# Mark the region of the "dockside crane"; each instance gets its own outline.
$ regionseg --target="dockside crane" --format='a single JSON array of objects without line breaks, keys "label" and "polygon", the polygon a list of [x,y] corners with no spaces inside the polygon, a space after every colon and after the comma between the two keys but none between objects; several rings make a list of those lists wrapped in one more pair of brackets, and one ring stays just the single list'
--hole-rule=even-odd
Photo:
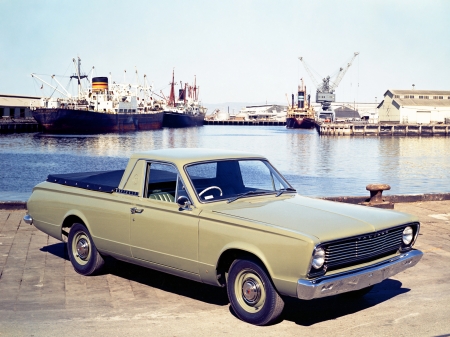
[{"label": "dockside crane", "polygon": [[321,103],[323,111],[329,111],[332,102],[335,102],[335,90],[338,86],[345,74],[352,64],[355,59],[359,54],[359,52],[354,52],[354,55],[345,67],[341,67],[338,72],[334,81],[332,81],[330,75],[322,79],[322,83],[318,82],[312,73],[311,69],[305,61],[303,57],[299,57],[299,59],[303,64],[304,67],[314,84],[317,89],[316,94],[316,102]]}]

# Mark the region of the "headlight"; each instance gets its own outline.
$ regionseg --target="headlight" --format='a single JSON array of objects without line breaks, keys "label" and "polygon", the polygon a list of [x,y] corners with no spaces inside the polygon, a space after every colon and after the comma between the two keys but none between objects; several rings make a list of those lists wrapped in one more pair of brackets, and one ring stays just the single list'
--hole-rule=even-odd
[{"label": "headlight", "polygon": [[313,268],[318,269],[320,269],[323,265],[325,261],[325,253],[324,249],[319,247],[320,248],[316,248],[313,255],[312,264]]},{"label": "headlight", "polygon": [[404,230],[402,236],[402,240],[405,245],[410,245],[413,239],[413,230],[410,226],[406,226]]}]

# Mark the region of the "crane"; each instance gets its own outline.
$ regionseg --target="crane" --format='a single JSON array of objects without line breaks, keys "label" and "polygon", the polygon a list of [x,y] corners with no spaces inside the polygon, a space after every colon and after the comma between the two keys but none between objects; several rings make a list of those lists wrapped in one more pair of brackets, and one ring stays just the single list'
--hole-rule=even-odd
[{"label": "crane", "polygon": [[322,79],[322,83],[319,83],[315,78],[309,66],[305,61],[303,57],[299,57],[299,59],[303,64],[307,72],[314,84],[317,89],[316,94],[316,102],[322,104],[322,110],[326,111],[330,110],[331,102],[335,102],[335,90],[338,86],[347,71],[352,64],[355,59],[359,54],[359,52],[354,52],[354,55],[344,68],[342,66],[339,70],[334,81],[332,81],[330,75]]}]

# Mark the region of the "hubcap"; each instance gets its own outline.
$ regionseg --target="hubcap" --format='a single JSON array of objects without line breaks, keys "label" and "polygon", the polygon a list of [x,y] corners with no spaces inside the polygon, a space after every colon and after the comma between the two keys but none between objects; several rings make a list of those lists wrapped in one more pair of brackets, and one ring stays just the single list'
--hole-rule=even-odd
[{"label": "hubcap", "polygon": [[244,300],[248,305],[253,306],[260,300],[261,294],[260,286],[259,284],[256,280],[252,278],[245,279],[242,288],[242,295]]},{"label": "hubcap", "polygon": [[80,238],[77,242],[76,247],[77,253],[79,258],[83,259],[81,260],[86,260],[89,255],[89,242],[84,238]]}]

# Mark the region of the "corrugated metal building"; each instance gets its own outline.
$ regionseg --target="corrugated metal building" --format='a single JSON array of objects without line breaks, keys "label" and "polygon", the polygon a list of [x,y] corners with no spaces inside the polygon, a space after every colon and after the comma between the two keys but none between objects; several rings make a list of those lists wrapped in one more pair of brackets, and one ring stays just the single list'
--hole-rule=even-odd
[{"label": "corrugated metal building", "polygon": [[384,122],[408,124],[448,123],[450,119],[450,91],[416,90],[396,90],[388,89],[384,95],[384,100],[378,105],[379,121]]},{"label": "corrugated metal building", "polygon": [[0,116],[4,118],[21,118],[32,117],[30,106],[38,107],[40,105],[40,101],[41,97],[31,96],[12,95],[0,94]]}]

